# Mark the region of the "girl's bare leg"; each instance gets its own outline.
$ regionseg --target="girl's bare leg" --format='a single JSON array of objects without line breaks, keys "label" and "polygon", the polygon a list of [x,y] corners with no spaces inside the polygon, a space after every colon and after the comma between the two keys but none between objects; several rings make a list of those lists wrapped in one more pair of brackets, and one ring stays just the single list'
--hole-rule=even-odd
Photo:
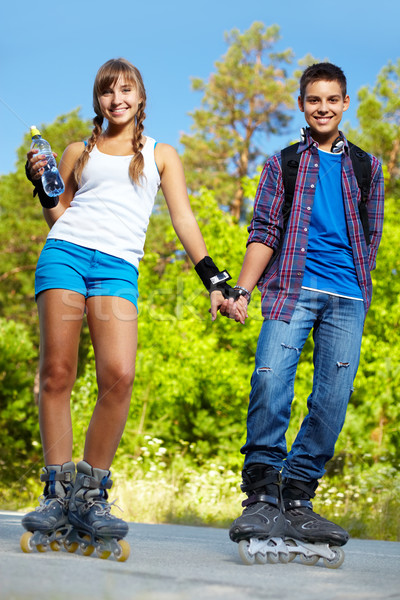
[{"label": "girl's bare leg", "polygon": [[85,298],[80,294],[66,290],[56,289],[50,289],[39,294],[37,303],[38,307],[40,327],[40,380],[39,403],[39,418],[45,465],[62,464],[72,460],[72,431],[70,405],[70,397],[73,385],[76,377],[79,341],[85,306]]},{"label": "girl's bare leg", "polygon": [[98,400],[87,433],[84,456],[84,460],[94,467],[104,469],[109,469],[120,441],[128,415],[135,372],[135,364],[137,345],[137,314],[136,307],[128,300],[116,297],[97,296],[87,299],[87,317],[96,359],[96,370],[98,386]]}]

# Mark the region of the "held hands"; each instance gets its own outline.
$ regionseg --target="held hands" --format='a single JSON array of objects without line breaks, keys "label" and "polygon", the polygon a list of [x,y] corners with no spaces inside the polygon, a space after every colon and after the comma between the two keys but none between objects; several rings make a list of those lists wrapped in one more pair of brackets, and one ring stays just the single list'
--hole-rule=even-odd
[{"label": "held hands", "polygon": [[247,300],[245,296],[239,296],[237,300],[235,300],[232,298],[227,299],[223,299],[223,301],[219,308],[221,315],[225,316],[238,322],[244,325],[245,321],[248,316],[247,308],[248,304]]},{"label": "held hands", "polygon": [[225,316],[243,324],[245,324],[245,320],[248,316],[247,309],[248,304],[246,299],[244,296],[240,296],[236,301],[233,298],[225,299],[221,292],[217,290],[210,293],[211,307],[210,312],[212,317],[212,321],[216,320],[218,309],[222,315]]},{"label": "held hands", "polygon": [[250,301],[251,293],[244,287],[237,285],[234,289],[226,283],[232,278],[227,271],[219,271],[212,259],[207,255],[195,265],[195,269],[206,288],[210,294],[211,307],[209,311],[212,317],[212,322],[216,319],[218,310],[220,310],[221,314],[244,324],[247,317],[247,306]]}]

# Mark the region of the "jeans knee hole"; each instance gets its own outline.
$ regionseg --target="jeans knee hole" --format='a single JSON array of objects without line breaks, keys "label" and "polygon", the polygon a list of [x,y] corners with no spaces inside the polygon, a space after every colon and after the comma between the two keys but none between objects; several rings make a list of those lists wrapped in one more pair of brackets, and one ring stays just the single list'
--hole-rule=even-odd
[{"label": "jeans knee hole", "polygon": [[300,352],[299,348],[289,345],[286,344],[282,342],[281,345],[282,347],[287,349],[290,350],[294,350],[299,356]]}]

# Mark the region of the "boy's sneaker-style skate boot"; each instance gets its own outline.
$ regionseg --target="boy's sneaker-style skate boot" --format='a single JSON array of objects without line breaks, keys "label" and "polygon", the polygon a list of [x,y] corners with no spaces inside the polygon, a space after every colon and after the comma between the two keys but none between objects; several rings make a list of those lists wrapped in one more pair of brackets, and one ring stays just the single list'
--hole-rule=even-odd
[{"label": "boy's sneaker-style skate boot", "polygon": [[282,493],[286,524],[286,532],[285,541],[289,547],[291,560],[298,554],[303,563],[312,565],[316,563],[321,556],[324,560],[325,567],[338,568],[344,561],[344,552],[340,547],[347,543],[349,535],[344,529],[314,512],[311,500],[315,495],[315,491],[318,485],[318,480],[307,482],[294,479],[284,478],[282,488]]},{"label": "boy's sneaker-style skate boot", "polygon": [[110,471],[92,467],[85,461],[78,462],[76,479],[69,505],[69,521],[74,529],[68,537],[69,551],[73,552],[80,546],[84,555],[91,555],[95,549],[98,556],[106,560],[112,552],[118,561],[124,561],[128,558],[130,551],[129,544],[122,539],[128,534],[128,523],[110,514],[111,505],[108,501],[108,491],[112,486],[111,475]]},{"label": "boy's sneaker-style skate boot", "polygon": [[73,462],[68,462],[61,465],[49,465],[43,468],[43,472],[40,478],[45,484],[43,495],[39,507],[24,516],[22,520],[23,527],[27,530],[21,537],[20,544],[23,551],[29,553],[35,548],[42,553],[50,547],[54,552],[59,550],[71,527],[68,522],[68,509],[75,476],[75,466]]},{"label": "boy's sneaker-style skate boot", "polygon": [[281,560],[286,563],[289,556],[286,546],[282,540],[285,530],[285,520],[282,513],[280,495],[280,473],[272,467],[264,464],[254,464],[244,469],[242,473],[243,482],[241,488],[249,497],[241,503],[245,511],[234,521],[229,531],[229,535],[232,541],[239,543],[239,554],[245,564],[262,563],[268,562],[275,563]]}]

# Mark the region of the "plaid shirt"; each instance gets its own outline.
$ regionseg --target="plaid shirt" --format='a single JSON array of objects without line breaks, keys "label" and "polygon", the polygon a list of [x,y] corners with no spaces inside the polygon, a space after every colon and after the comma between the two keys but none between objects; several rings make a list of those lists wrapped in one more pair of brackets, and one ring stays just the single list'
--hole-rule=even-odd
[{"label": "plaid shirt", "polygon": [[[291,212],[281,250],[273,257],[258,283],[262,296],[262,314],[266,319],[290,321],[300,294],[305,269],[308,241],[308,235],[319,168],[318,144],[311,137],[307,129],[306,139],[300,143],[298,151],[300,162]],[[361,200],[361,193],[353,170],[347,140],[342,155],[342,183],[344,206],[348,232],[358,281],[362,294],[366,313],[370,305],[372,294],[372,283],[370,273],[375,267],[376,256],[382,233],[384,202],[384,183],[381,165],[375,157],[371,156],[372,175],[370,191],[367,203],[371,242],[367,247],[359,214],[358,205]],[[279,245],[283,224],[282,210],[284,198],[280,152],[267,160],[261,175],[255,199],[253,218],[248,229],[249,233],[247,245],[254,242],[263,243],[276,251]]]}]

